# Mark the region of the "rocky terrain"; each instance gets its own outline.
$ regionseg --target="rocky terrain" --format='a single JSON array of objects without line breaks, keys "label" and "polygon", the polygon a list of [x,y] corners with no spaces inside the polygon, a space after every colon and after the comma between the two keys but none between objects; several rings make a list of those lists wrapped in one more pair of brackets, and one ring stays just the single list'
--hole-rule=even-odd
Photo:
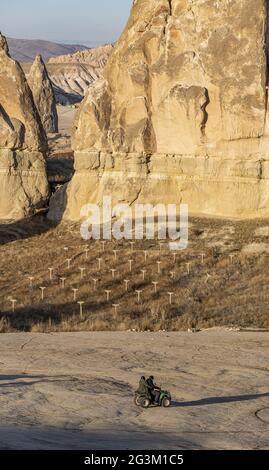
[{"label": "rocky terrain", "polygon": [[[69,54],[51,59],[50,59],[46,65],[50,78],[52,82],[57,103],[64,105],[68,105],[77,104],[81,102],[89,87],[93,82],[101,78],[103,69],[109,58],[113,49],[113,45],[106,45],[83,51],[73,54]],[[30,69],[30,64],[22,64],[24,71],[28,77]]]},{"label": "rocky terrain", "polygon": [[[76,103],[87,93],[76,116],[76,106],[58,106],[59,132],[46,136],[48,116],[53,114],[50,125],[56,123],[55,103],[44,65],[39,57],[30,72],[30,63],[22,67],[10,57],[6,38],[0,36],[0,449],[269,449],[268,365],[269,327],[268,304],[269,205],[268,164],[269,147],[267,41],[267,0],[134,0],[130,19],[116,46],[87,51],[50,61],[47,68],[59,102]],[[166,242],[156,239],[130,242],[122,240],[83,240],[81,236],[80,209],[84,203],[101,203],[104,195],[112,196],[112,202],[188,203],[190,211],[188,248],[172,253]],[[150,373],[173,394],[173,408],[143,410],[133,405],[133,393],[140,375]],[[76,130],[71,138],[71,126],[74,121]]]},{"label": "rocky terrain", "polygon": [[47,139],[26,78],[19,64],[10,58],[6,38],[0,35],[0,219],[18,219],[28,216],[47,202],[49,194],[45,163],[47,148]]},{"label": "rocky terrain", "polygon": [[76,63],[62,63],[58,64],[54,63],[55,64],[48,64],[47,67],[53,86],[57,103],[59,104],[66,105],[79,104],[82,100],[90,85],[96,80],[100,78],[99,72],[94,69],[91,65]]},{"label": "rocky terrain", "polygon": [[[49,216],[58,220],[60,212],[65,220],[79,220],[81,206],[89,202],[100,202],[105,194],[113,195],[113,202],[188,203],[191,213],[243,217],[268,216],[268,175],[267,50],[267,1],[261,0],[255,1],[256,17],[248,14],[253,8],[253,0],[234,0],[222,6],[214,0],[193,2],[189,0],[151,1],[137,0],[133,5],[130,18],[125,30],[115,47],[107,46],[94,50],[84,51],[51,61],[49,73],[55,87],[58,101],[69,102],[79,101],[84,93],[88,90],[76,119],[72,147],[75,152],[75,174],[66,191],[59,193],[59,200],[54,199]],[[56,206],[58,216],[53,214]],[[13,136],[13,147],[17,138]],[[24,198],[29,197],[26,190]]]},{"label": "rocky terrain", "polygon": [[56,102],[53,87],[46,68],[41,55],[37,55],[35,60],[30,70],[28,78],[28,83],[31,89],[36,107],[37,107],[43,127],[47,134],[50,133],[58,133],[58,118],[56,106]]},{"label": "rocky terrain", "polygon": [[[266,46],[267,0],[233,0],[229,2],[178,0],[135,0],[127,27],[115,47],[104,73],[104,79],[96,81],[90,88],[81,106],[73,141],[76,173],[67,191],[64,218],[68,220],[79,220],[81,205],[90,202],[100,202],[105,194],[113,194],[114,201],[164,203],[188,202],[191,212],[225,216],[251,217],[269,215],[268,160],[267,68]],[[250,14],[255,9],[255,16]]]},{"label": "rocky terrain", "polygon": [[95,69],[100,72],[104,68],[108,61],[108,59],[111,54],[113,50],[113,45],[107,44],[108,45],[100,46],[95,48],[79,51],[75,53],[71,54],[67,54],[60,56],[55,57],[57,58],[51,58],[48,60],[48,64],[73,63],[87,64],[92,66]]},{"label": "rocky terrain", "polygon": [[80,102],[83,98],[91,84],[96,80],[102,77],[102,72],[110,56],[113,49],[113,45],[106,45],[78,52],[74,54],[61,56],[56,58],[53,58],[48,61],[48,68],[51,79],[53,83],[57,102],[63,104],[70,104]]},{"label": "rocky terrain", "polygon": [[64,54],[70,54],[87,49],[87,47],[82,45],[78,45],[60,44],[48,41],[40,40],[17,39],[13,38],[7,38],[8,43],[11,57],[19,62],[24,63],[31,63],[34,61],[37,54],[41,54],[46,63],[50,58],[60,56]]},{"label": "rocky terrain", "polygon": [[[174,450],[197,449],[269,449],[268,428],[269,424],[268,333],[235,332],[216,329],[195,334],[183,333],[76,333],[40,335],[22,333],[2,336],[0,344],[1,369],[0,378],[0,449],[112,449],[169,449]],[[133,394],[141,374],[151,374],[155,376],[158,383],[171,391],[174,405],[170,408],[151,408],[144,411],[133,404]]]}]

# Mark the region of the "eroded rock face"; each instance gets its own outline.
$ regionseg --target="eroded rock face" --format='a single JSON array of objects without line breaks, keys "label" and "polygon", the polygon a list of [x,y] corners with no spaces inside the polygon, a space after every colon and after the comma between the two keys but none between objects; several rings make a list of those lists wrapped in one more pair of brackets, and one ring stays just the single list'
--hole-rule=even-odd
[{"label": "eroded rock face", "polygon": [[20,219],[30,214],[37,208],[43,205],[49,194],[44,157],[47,147],[46,136],[33,100],[32,94],[21,68],[18,63],[10,58],[7,43],[4,37],[0,33],[0,219]]},{"label": "eroded rock face", "polygon": [[9,117],[0,104],[0,148],[17,149],[23,147],[24,135],[24,127],[21,121],[14,118],[12,119]]},{"label": "eroded rock face", "polygon": [[82,105],[77,120],[73,143],[76,154],[76,173],[68,189],[65,218],[79,219],[81,206],[88,202],[100,202],[104,194],[112,195],[114,201],[162,203],[188,203],[190,211],[215,215],[238,216],[269,215],[268,146],[266,27],[267,29],[267,0],[135,0],[127,26],[116,46],[104,74],[104,79],[92,85]]},{"label": "eroded rock face", "polygon": [[56,102],[53,89],[52,84],[50,79],[45,65],[42,59],[41,55],[37,55],[35,60],[30,70],[28,78],[28,82],[33,94],[34,100],[42,122],[44,128],[47,133],[54,133],[58,132],[58,118],[56,106]]},{"label": "eroded rock face", "polygon": [[47,68],[49,75],[53,85],[56,99],[58,103],[65,104],[71,104],[81,102],[87,92],[90,85],[96,80],[102,77],[102,72],[113,50],[113,46],[108,44],[109,45],[102,46],[77,52],[73,54],[68,54],[61,56],[52,58],[48,61]]}]

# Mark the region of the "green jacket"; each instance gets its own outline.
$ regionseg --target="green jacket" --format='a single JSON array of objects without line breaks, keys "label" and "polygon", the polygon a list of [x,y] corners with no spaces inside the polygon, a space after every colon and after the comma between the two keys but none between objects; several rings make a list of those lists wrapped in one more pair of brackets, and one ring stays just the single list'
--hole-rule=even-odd
[{"label": "green jacket", "polygon": [[141,379],[139,383],[139,388],[138,386],[137,393],[140,395],[147,395],[145,396],[149,395],[149,392],[148,387],[146,381]]}]

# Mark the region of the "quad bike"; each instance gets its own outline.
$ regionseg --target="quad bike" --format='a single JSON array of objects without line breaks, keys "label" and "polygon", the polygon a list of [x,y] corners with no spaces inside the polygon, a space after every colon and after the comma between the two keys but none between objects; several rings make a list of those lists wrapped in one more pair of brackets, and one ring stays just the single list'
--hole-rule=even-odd
[{"label": "quad bike", "polygon": [[151,405],[167,407],[171,406],[171,396],[170,392],[162,390],[161,389],[158,402],[153,401],[152,397],[149,395],[141,395],[137,392],[135,392],[135,396],[134,401],[137,406],[140,406],[144,408],[148,408]]}]

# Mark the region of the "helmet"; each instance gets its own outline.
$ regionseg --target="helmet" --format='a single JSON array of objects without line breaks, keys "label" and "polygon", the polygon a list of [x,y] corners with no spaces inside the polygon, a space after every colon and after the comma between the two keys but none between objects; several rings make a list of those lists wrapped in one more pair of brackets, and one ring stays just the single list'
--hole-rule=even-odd
[{"label": "helmet", "polygon": [[154,376],[151,375],[150,378],[152,380],[154,380]]},{"label": "helmet", "polygon": [[145,376],[141,376],[141,380],[145,380]]}]

